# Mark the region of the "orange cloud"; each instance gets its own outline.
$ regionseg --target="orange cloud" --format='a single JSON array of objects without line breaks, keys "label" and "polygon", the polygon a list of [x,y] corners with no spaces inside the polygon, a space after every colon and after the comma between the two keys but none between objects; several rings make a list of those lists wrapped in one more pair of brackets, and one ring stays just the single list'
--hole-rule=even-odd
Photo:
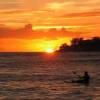
[{"label": "orange cloud", "polygon": [[89,17],[96,16],[100,16],[100,11],[95,11],[91,12],[87,12],[75,13],[66,14],[60,17],[65,17],[63,18],[67,17],[65,18],[72,17]]},{"label": "orange cloud", "polygon": [[12,29],[5,27],[1,27],[0,30],[0,38],[10,38],[25,39],[38,39],[45,38],[52,39],[56,39],[60,37],[60,38],[67,37],[72,37],[72,36],[74,33],[70,31],[67,31],[67,29],[63,28],[59,30],[55,29],[57,28],[52,28],[47,31],[39,30],[41,31],[37,30],[32,30],[32,26],[33,25],[29,24],[27,25],[23,28],[17,29]]}]

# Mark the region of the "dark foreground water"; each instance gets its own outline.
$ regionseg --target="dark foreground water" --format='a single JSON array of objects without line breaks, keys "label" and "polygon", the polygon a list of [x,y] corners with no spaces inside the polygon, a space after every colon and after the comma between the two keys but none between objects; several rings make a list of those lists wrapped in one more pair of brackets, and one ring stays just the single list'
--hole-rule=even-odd
[{"label": "dark foreground water", "polygon": [[[53,54],[33,53],[0,53],[0,100],[75,100],[100,100],[100,53],[94,53],[65,53]],[[65,80],[67,81],[71,81],[69,80],[74,79],[77,77],[71,72],[75,71],[80,74],[82,75],[82,74],[86,69],[90,74],[92,78],[91,79],[91,83],[88,87],[82,84],[70,83],[64,82]]]}]

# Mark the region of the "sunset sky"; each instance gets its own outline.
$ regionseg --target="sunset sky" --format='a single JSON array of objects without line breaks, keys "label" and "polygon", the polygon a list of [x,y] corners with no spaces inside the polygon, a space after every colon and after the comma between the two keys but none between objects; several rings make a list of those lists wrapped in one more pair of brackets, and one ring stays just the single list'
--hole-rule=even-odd
[{"label": "sunset sky", "polygon": [[75,37],[81,37],[88,38],[96,36],[100,36],[100,0],[0,0],[0,51],[27,51],[45,51],[48,49],[52,49],[56,50],[61,44],[66,42],[66,43],[70,44],[70,40]]}]

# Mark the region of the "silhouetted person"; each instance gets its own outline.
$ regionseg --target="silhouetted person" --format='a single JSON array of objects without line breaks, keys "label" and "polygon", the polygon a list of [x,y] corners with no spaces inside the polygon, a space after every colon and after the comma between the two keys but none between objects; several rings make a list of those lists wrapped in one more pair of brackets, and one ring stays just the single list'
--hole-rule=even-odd
[{"label": "silhouetted person", "polygon": [[74,80],[71,82],[81,83],[87,85],[89,85],[90,80],[90,76],[87,71],[85,71],[83,76],[82,77],[78,75],[76,75],[80,78],[78,80]]},{"label": "silhouetted person", "polygon": [[84,73],[84,76],[82,77],[83,79],[84,84],[85,83],[89,83],[90,81],[90,76],[86,70]]}]

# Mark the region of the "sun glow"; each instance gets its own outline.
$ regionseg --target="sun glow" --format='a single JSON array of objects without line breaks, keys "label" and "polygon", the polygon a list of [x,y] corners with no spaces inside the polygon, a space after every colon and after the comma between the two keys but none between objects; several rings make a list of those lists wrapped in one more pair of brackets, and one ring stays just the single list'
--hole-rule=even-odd
[{"label": "sun glow", "polygon": [[49,53],[53,53],[55,51],[52,49],[47,49],[46,52]]}]

